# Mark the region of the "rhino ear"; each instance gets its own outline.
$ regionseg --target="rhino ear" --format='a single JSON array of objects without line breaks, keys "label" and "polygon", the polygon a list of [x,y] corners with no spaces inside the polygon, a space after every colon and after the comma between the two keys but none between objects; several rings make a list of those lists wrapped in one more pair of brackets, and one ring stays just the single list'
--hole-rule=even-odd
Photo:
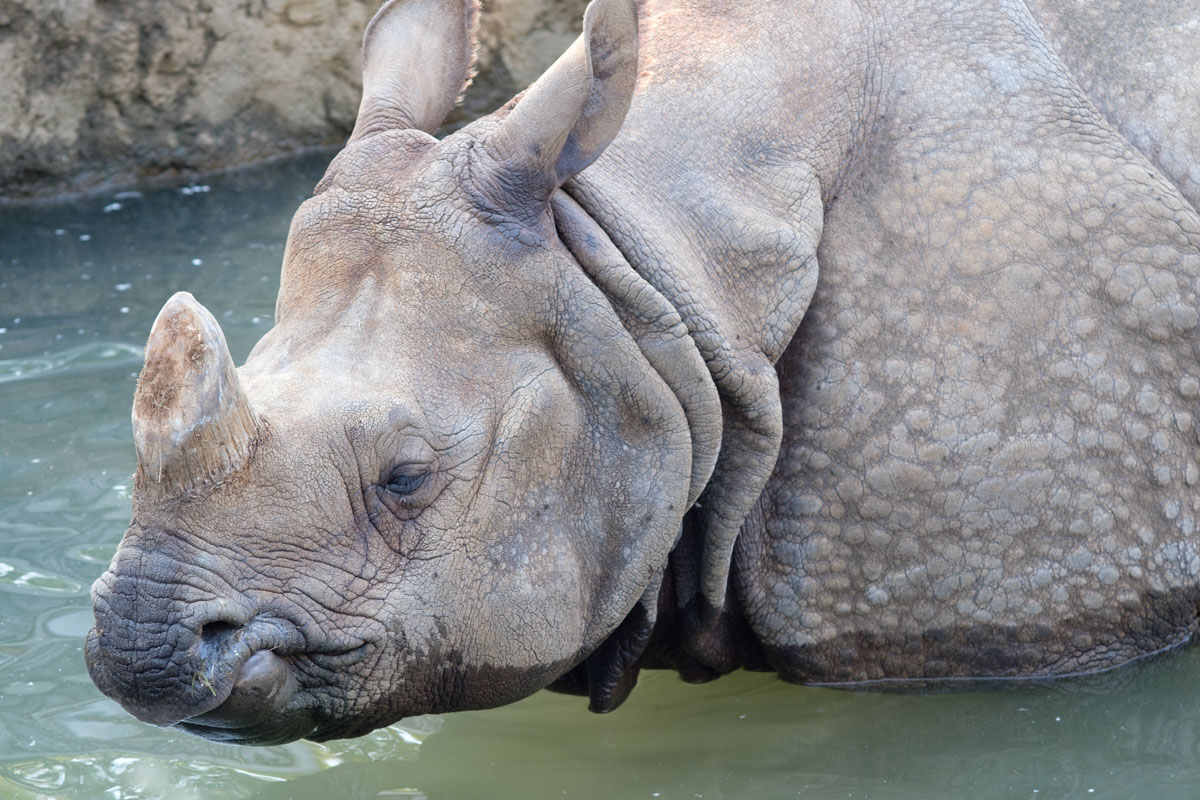
[{"label": "rhino ear", "polygon": [[262,428],[242,389],[223,334],[215,318],[188,293],[179,292],[167,302],[154,323],[147,346],[146,359],[135,394],[132,418],[138,462],[137,487],[152,494],[177,493],[207,483],[211,484],[241,465],[250,455]]},{"label": "rhino ear", "polygon": [[493,135],[492,143],[505,168],[530,177],[532,193],[542,201],[547,200],[557,187],[592,163],[615,137],[626,117],[637,76],[637,15],[633,0],[594,0],[586,9],[582,36],[521,96]]},{"label": "rhino ear", "polygon": [[474,74],[475,30],[478,18],[478,0],[388,0],[379,10],[366,28],[363,45],[363,94],[351,142],[385,130],[416,129],[432,133],[459,100]]}]

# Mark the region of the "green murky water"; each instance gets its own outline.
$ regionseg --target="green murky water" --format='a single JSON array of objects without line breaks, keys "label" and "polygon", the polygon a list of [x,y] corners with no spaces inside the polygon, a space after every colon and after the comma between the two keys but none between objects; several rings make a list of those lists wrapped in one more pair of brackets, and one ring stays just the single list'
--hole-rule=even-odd
[{"label": "green murky water", "polygon": [[787,686],[763,675],[735,675],[705,686],[687,686],[668,674],[648,674],[624,708],[606,717],[588,714],[581,699],[543,693],[503,710],[414,719],[357,740],[324,746],[307,743],[257,749],[214,744],[138,723],[94,690],[84,669],[80,644],[91,619],[86,589],[108,561],[128,520],[132,456],[129,411],[144,338],[162,302],[176,290],[189,289],[220,318],[239,361],[270,324],[289,215],[318,178],[325,159],[311,157],[182,187],[0,213],[0,798],[342,799],[373,798],[1072,798],[1193,799],[1200,795],[1200,648],[1194,647],[1101,677],[988,692],[929,695],[860,694]]}]

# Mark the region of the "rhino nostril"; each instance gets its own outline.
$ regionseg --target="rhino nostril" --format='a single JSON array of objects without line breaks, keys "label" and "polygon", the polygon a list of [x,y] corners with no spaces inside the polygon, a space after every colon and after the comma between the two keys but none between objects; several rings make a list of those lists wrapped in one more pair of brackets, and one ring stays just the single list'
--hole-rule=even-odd
[{"label": "rhino nostril", "polygon": [[226,638],[242,626],[227,621],[219,620],[204,624],[201,628],[200,633],[200,639],[203,644],[210,647],[217,646]]}]

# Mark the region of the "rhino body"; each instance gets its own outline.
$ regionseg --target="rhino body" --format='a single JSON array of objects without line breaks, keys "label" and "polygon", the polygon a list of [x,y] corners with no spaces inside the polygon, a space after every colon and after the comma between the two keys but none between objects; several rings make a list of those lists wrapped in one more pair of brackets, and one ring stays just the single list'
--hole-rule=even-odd
[{"label": "rhino body", "polygon": [[[153,328],[133,413],[139,464],[131,528],[94,593],[96,621],[86,652],[94,681],[141,719],[227,740],[257,743],[356,735],[406,715],[499,705],[545,687],[588,694],[594,711],[615,709],[645,666],[674,668],[687,680],[707,680],[738,667],[773,670],[789,681],[852,684],[1053,676],[1105,669],[1185,641],[1196,631],[1200,581],[1197,433],[1200,222],[1195,206],[1199,89],[1167,69],[1145,75],[1093,63],[1057,2],[1022,2],[756,3],[596,0],[577,44],[515,102],[438,142],[430,136],[469,77],[473,5],[452,0],[392,0],[365,36],[364,97],[356,132],[292,223],[274,328],[235,371],[216,323],[189,295],[171,299]],[[1174,19],[1142,38],[1196,53],[1200,29]],[[1162,86],[1191,114],[1163,126]],[[1135,77],[1148,81],[1138,102],[1110,102]],[[1118,2],[1100,12],[1132,25]]]}]

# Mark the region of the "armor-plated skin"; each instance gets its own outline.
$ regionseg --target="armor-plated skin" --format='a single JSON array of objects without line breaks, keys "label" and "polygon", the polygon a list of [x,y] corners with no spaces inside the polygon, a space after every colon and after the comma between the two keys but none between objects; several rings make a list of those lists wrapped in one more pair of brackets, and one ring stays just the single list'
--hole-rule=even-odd
[{"label": "armor-plated skin", "polygon": [[1029,7],[1050,44],[1089,99],[1120,134],[1171,179],[1194,208],[1200,205],[1200,165],[1196,162],[1200,147],[1200,125],[1197,110],[1200,105],[1200,61],[1193,55],[1200,51],[1200,9],[1193,3],[1168,0],[1146,3],[1135,0],[1102,0],[1085,4],[1053,0],[1026,0]]},{"label": "armor-plated skin", "polygon": [[[793,680],[832,682],[1063,674],[1098,669],[1183,641],[1194,632],[1200,562],[1197,538],[1196,390],[1200,221],[1186,199],[1091,107],[1045,44],[1022,4],[887,3],[871,16],[858,4],[822,3],[809,11],[807,23],[827,33],[811,54],[792,47],[794,84],[770,85],[787,42],[757,10],[664,11],[645,26],[642,81],[622,134],[596,164],[567,188],[696,329],[742,351],[709,366],[744,393],[742,374],[775,359],[801,314],[804,318],[779,364],[783,442],[769,482],[738,538],[732,572],[733,602],[776,670]],[[716,102],[737,92],[720,78],[748,83],[799,114],[755,116],[744,106]],[[687,143],[667,133],[676,118],[693,118]],[[725,391],[726,423],[745,400]],[[712,40],[744,45],[745,62]],[[662,211],[662,196],[696,198]]]},{"label": "armor-plated skin", "polygon": [[[670,667],[696,681],[745,665],[801,682],[897,682],[1059,675],[1101,669],[1183,642],[1196,630],[1200,580],[1197,436],[1200,216],[1180,191],[1198,164],[1186,130],[1159,171],[1091,105],[1022,2],[641,2],[596,0],[582,39],[520,99],[439,142],[429,136],[469,75],[472,5],[455,0],[392,0],[366,35],[366,94],[354,137],[293,221],[274,327],[235,374],[215,323],[190,297],[173,298],[154,327],[134,412],[140,464],[133,526],[95,591],[97,622],[87,653],[96,683],[142,719],[241,742],[352,736],[409,714],[503,704],[545,686],[586,693],[598,712],[619,706],[642,667]],[[434,38],[443,56],[406,57],[404,43]]]}]

